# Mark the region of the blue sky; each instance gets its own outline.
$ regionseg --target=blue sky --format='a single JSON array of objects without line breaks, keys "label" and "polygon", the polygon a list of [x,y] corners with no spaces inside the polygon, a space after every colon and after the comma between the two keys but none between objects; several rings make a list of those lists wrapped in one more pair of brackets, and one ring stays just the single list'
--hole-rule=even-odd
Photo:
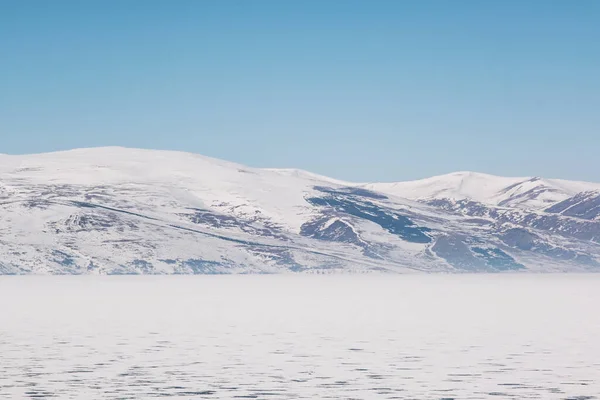
[{"label": "blue sky", "polygon": [[107,145],[184,150],[256,166],[301,168],[343,179],[359,181],[388,181],[418,178],[460,170],[472,170],[503,175],[530,175],[600,181],[600,2],[595,0],[493,1],[424,1],[330,0],[325,1],[129,0],[53,1],[12,0],[0,1],[0,153],[18,154]]}]

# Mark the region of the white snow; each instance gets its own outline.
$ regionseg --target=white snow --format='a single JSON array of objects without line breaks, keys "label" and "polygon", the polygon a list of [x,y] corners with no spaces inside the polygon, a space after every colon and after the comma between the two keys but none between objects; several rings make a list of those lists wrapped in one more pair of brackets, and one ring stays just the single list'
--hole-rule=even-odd
[{"label": "white snow", "polygon": [[355,399],[374,400],[390,398],[437,400],[444,398],[461,399],[591,399],[599,394],[598,363],[600,356],[600,313],[596,312],[600,299],[600,275],[570,275],[402,276],[334,276],[104,277],[0,277],[0,386],[0,399],[50,398],[103,400],[169,398],[202,399],[263,398],[284,399]]},{"label": "white snow", "polygon": [[[469,172],[462,172],[411,182],[359,184],[346,182],[295,169],[259,169],[189,153],[109,147],[20,156],[0,154],[0,271],[15,272],[20,268],[32,273],[53,273],[53,258],[68,255],[76,265],[90,265],[87,271],[63,269],[63,273],[105,273],[146,260],[152,261],[157,273],[188,273],[190,268],[175,264],[173,260],[200,260],[228,265],[227,272],[280,272],[284,267],[275,260],[283,253],[288,260],[307,261],[317,270],[332,260],[329,270],[346,269],[360,270],[379,269],[402,272],[447,270],[448,265],[426,254],[432,244],[411,243],[389,232],[377,224],[346,215],[343,219],[359,236],[360,245],[313,239],[300,235],[302,224],[324,216],[318,208],[306,202],[309,196],[323,196],[316,186],[365,188],[388,194],[390,199],[371,199],[367,200],[410,217],[413,222],[442,234],[449,232],[488,241],[491,236],[479,226],[468,222],[460,215],[447,213],[414,200],[436,198],[471,199],[489,204],[511,207],[511,215],[518,220],[521,211],[524,219],[531,208],[540,209],[548,203],[559,201],[581,190],[600,188],[600,184],[543,179],[507,178]],[[224,218],[222,224],[207,225],[190,221],[189,216],[196,212],[213,213]],[[361,247],[365,242],[373,247],[372,252],[383,255],[379,259],[367,256]],[[277,236],[257,234],[252,231],[271,227]],[[228,225],[227,218],[245,224],[243,228]],[[328,213],[330,225],[338,217]],[[594,243],[582,247],[594,252]],[[533,195],[521,196],[533,189],[538,190]],[[109,208],[89,208],[90,204]],[[144,272],[142,265],[135,271]],[[242,242],[252,242],[246,248]]]},{"label": "white snow", "polygon": [[449,174],[413,181],[386,183],[372,183],[362,184],[363,187],[396,196],[411,199],[452,199],[456,200],[469,199],[486,204],[538,209],[545,208],[553,204],[571,197],[579,192],[600,189],[600,183],[583,182],[554,179],[545,179],[534,177],[503,177],[473,172],[457,172]]},{"label": "white snow", "polygon": [[188,204],[203,205],[213,209],[226,211],[241,216],[251,216],[259,212],[274,222],[298,231],[306,216],[302,209],[307,209],[304,194],[312,190],[316,178],[311,175],[281,173],[277,171],[251,168],[237,164],[183,152],[145,150],[113,147],[85,149],[23,156],[0,156],[0,173],[4,182],[26,182],[30,184],[61,184],[93,186],[134,184],[138,186],[145,186],[149,189],[169,191],[174,197]]}]

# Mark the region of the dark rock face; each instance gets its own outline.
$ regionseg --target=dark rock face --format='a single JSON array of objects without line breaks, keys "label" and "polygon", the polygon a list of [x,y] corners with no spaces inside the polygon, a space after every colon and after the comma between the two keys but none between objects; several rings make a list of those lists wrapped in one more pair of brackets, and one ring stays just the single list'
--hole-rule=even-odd
[{"label": "dark rock face", "polygon": [[[560,203],[548,210],[555,213],[509,208],[495,207],[468,200],[455,201],[447,199],[439,199],[427,201],[428,204],[445,211],[467,216],[474,218],[486,218],[489,223],[480,226],[490,225],[492,236],[499,239],[508,250],[512,249],[527,252],[561,262],[568,262],[584,266],[599,267],[600,263],[588,253],[598,251],[597,244],[600,244],[600,221],[575,218],[574,214],[590,216],[594,214],[594,199],[587,194],[585,212],[590,214],[582,213],[584,207],[577,209],[574,205],[583,205],[580,197],[576,200],[570,199]],[[496,258],[496,262],[490,263],[498,267],[511,265],[510,261],[502,261],[503,257]],[[563,244],[554,244],[548,240],[548,234],[552,237],[562,237],[568,241],[562,240]],[[565,211],[571,211],[572,216],[566,216]],[[590,246],[597,248],[594,251]]]},{"label": "dark rock face", "polygon": [[382,259],[381,252],[386,250],[382,246],[378,246],[361,239],[359,235],[349,222],[343,221],[335,217],[322,217],[303,224],[301,228],[301,235],[320,240],[345,243],[351,244],[361,248],[364,255],[371,258],[378,259]]},{"label": "dark rock face", "polygon": [[195,209],[190,209],[191,212],[188,214],[180,214],[192,222],[196,224],[203,224],[219,228],[224,227],[235,227],[239,226],[239,220],[232,216],[224,215],[215,213],[207,210]]},{"label": "dark rock face", "polygon": [[324,193],[328,193],[336,195],[351,195],[358,196],[363,198],[367,198],[379,200],[383,200],[388,199],[388,197],[380,193],[372,191],[367,189],[361,188],[346,187],[340,188],[333,188],[322,186],[315,186],[314,189],[320,191]]},{"label": "dark rock face", "polygon": [[448,262],[449,264],[458,269],[467,270],[478,270],[483,268],[483,264],[480,260],[476,259],[470,251],[468,247],[459,237],[453,236],[442,236],[437,239],[431,249],[434,254]]},{"label": "dark rock face", "polygon": [[198,259],[189,259],[182,262],[182,264],[185,268],[189,268],[195,274],[220,274],[217,268],[221,265],[218,263],[213,261],[209,261]]},{"label": "dark rock face", "polygon": [[439,237],[431,248],[434,254],[445,260],[451,265],[459,270],[474,271],[499,271],[516,270],[526,268],[521,264],[517,263],[510,255],[498,248],[470,246],[467,239],[459,236],[450,235]]},{"label": "dark rock face", "polygon": [[521,250],[528,251],[533,249],[537,244],[539,238],[535,235],[525,229],[519,228],[513,228],[503,232],[500,236],[501,240],[507,245]]},{"label": "dark rock face", "polygon": [[317,187],[316,189],[323,191],[329,195],[321,197],[313,197],[306,199],[309,203],[315,206],[329,208],[329,213],[340,215],[346,215],[374,222],[389,232],[407,241],[417,243],[429,243],[433,240],[427,234],[431,229],[424,227],[420,227],[415,224],[407,217],[394,210],[374,203],[364,199],[354,193],[349,194],[344,191],[336,191]]},{"label": "dark rock face", "polygon": [[212,211],[195,208],[190,208],[188,213],[177,214],[186,220],[188,220],[195,224],[216,228],[225,228],[238,229],[249,234],[261,237],[270,237],[284,240],[288,239],[281,231],[279,227],[265,220],[261,220],[257,218],[247,220],[234,217],[229,215],[221,214]]},{"label": "dark rock face", "polygon": [[598,264],[592,257],[574,250],[563,247],[553,246],[539,236],[523,228],[511,228],[501,233],[499,237],[506,245],[520,250],[527,251],[558,260],[567,261],[571,261],[580,264],[592,266],[597,266]]},{"label": "dark rock face", "polygon": [[[242,184],[233,199],[190,201],[176,191],[154,192],[154,187],[85,185],[25,185],[19,197],[0,186],[0,249],[4,258],[0,261],[0,274],[54,273],[61,274],[142,274],[170,273],[181,274],[269,273],[283,271],[328,273],[346,270],[381,271],[403,271],[407,268],[423,271],[496,272],[520,270],[532,266],[542,271],[546,262],[555,270],[600,271],[600,192],[581,193],[541,211],[518,208],[508,202],[503,206],[493,206],[473,201],[444,199],[411,201],[356,187],[315,185],[313,180],[293,195],[289,205],[285,195],[282,207],[265,196],[244,201]],[[546,187],[510,197],[518,203],[539,196]]]},{"label": "dark rock face", "polygon": [[[536,199],[545,193],[558,193],[560,192],[556,189],[542,185],[543,186],[538,186],[524,192],[512,196],[506,200],[500,202],[498,205],[502,207],[509,206],[532,199]],[[542,179],[538,177],[535,177],[523,182],[516,183],[507,187],[499,193],[506,193],[524,183],[532,182],[536,182]]]},{"label": "dark rock face", "polygon": [[468,200],[452,201],[445,199],[438,199],[436,200],[428,201],[427,204],[446,211],[473,217],[489,218],[495,220],[495,225],[499,228],[505,224],[520,226],[580,240],[591,241],[600,244],[600,221],[585,220],[578,218],[570,218],[562,215],[550,213],[517,209],[495,207]]},{"label": "dark rock face", "polygon": [[363,243],[358,236],[358,235],[350,225],[342,220],[336,219],[331,223],[332,217],[325,217],[303,224],[301,228],[301,235],[321,240],[335,241],[349,243],[359,245]]},{"label": "dark rock face", "polygon": [[482,259],[487,267],[500,271],[524,269],[525,266],[517,262],[509,255],[498,248],[490,248],[472,247],[471,249],[476,258]]},{"label": "dark rock face", "polygon": [[546,212],[560,214],[566,216],[574,217],[589,220],[598,219],[600,216],[600,192],[582,192],[568,199],[554,205],[546,209]]},{"label": "dark rock face", "polygon": [[15,275],[20,272],[18,267],[16,266],[0,262],[0,275]]}]

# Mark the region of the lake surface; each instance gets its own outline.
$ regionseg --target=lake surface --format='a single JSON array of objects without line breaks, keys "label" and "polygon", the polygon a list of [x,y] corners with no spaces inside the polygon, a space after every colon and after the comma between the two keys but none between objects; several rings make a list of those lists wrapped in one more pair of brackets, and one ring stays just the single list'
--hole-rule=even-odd
[{"label": "lake surface", "polygon": [[0,398],[121,399],[181,398],[186,399],[464,399],[600,399],[600,275],[476,275],[412,276],[220,276],[158,277],[0,277]]}]

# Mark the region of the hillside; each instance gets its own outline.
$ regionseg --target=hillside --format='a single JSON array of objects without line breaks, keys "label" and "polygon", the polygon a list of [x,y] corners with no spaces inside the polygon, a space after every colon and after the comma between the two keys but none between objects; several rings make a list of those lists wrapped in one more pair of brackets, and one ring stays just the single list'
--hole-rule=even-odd
[{"label": "hillside", "polygon": [[599,184],[529,178],[504,178],[472,173],[458,173],[419,181],[384,184],[353,184],[298,170],[258,169],[188,153],[117,148],[99,148],[23,156],[0,155],[0,274],[164,274],[305,272],[316,273],[385,271],[390,272],[600,271],[600,223],[595,192]]}]

